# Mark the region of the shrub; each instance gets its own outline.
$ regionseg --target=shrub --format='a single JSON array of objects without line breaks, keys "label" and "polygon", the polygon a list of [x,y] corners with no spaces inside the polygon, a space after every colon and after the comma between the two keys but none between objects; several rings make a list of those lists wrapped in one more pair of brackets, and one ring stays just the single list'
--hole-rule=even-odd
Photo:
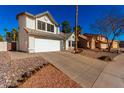
[{"label": "shrub", "polygon": [[112,61],[112,58],[108,56],[100,56],[102,57],[98,57],[98,59],[106,61]]}]

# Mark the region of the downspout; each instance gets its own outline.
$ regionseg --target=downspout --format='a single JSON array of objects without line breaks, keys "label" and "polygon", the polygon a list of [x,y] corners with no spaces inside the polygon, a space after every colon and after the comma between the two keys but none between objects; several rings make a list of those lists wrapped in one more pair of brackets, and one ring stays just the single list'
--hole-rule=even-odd
[{"label": "downspout", "polygon": [[[35,18],[35,32],[36,30],[36,16]],[[34,48],[35,50],[35,39],[34,41]],[[36,51],[32,51],[34,52]]]},{"label": "downspout", "polygon": [[36,30],[36,16],[35,18],[35,32]]}]

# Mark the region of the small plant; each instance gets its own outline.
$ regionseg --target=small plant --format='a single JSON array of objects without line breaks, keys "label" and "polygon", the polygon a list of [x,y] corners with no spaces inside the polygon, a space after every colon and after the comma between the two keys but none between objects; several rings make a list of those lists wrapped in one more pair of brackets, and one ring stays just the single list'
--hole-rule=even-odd
[{"label": "small plant", "polygon": [[112,58],[108,56],[100,56],[102,57],[98,57],[98,59],[106,61],[112,61]]}]

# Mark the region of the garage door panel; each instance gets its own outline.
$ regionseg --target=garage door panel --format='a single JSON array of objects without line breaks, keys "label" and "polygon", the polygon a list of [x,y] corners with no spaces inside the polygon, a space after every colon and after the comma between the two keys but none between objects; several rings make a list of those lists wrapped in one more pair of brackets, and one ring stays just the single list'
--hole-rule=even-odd
[{"label": "garage door panel", "polygon": [[36,38],[35,41],[35,52],[45,52],[56,51],[60,51],[60,40],[56,40],[44,39],[40,39]]}]

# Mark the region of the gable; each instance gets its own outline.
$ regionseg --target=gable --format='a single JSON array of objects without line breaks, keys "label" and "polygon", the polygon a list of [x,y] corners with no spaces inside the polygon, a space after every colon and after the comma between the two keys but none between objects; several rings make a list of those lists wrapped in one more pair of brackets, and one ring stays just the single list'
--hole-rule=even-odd
[{"label": "gable", "polygon": [[69,40],[75,41],[75,34],[73,32],[68,39]]},{"label": "gable", "polygon": [[40,18],[46,16],[47,16],[48,19],[54,24],[58,26],[58,24],[54,19],[52,15],[47,11],[36,15],[35,16],[36,18]]},{"label": "gable", "polygon": [[16,17],[18,19],[19,16],[26,16],[30,17],[34,19],[40,19],[45,20],[42,18],[46,16],[46,18],[48,21],[49,22],[56,25],[56,26],[60,26],[59,25],[54,19],[51,14],[47,11],[36,15],[33,15],[27,12],[23,12],[18,14]]},{"label": "gable", "polygon": [[44,15],[39,17],[36,19],[50,24],[56,25],[55,24],[50,18],[48,15]]}]

